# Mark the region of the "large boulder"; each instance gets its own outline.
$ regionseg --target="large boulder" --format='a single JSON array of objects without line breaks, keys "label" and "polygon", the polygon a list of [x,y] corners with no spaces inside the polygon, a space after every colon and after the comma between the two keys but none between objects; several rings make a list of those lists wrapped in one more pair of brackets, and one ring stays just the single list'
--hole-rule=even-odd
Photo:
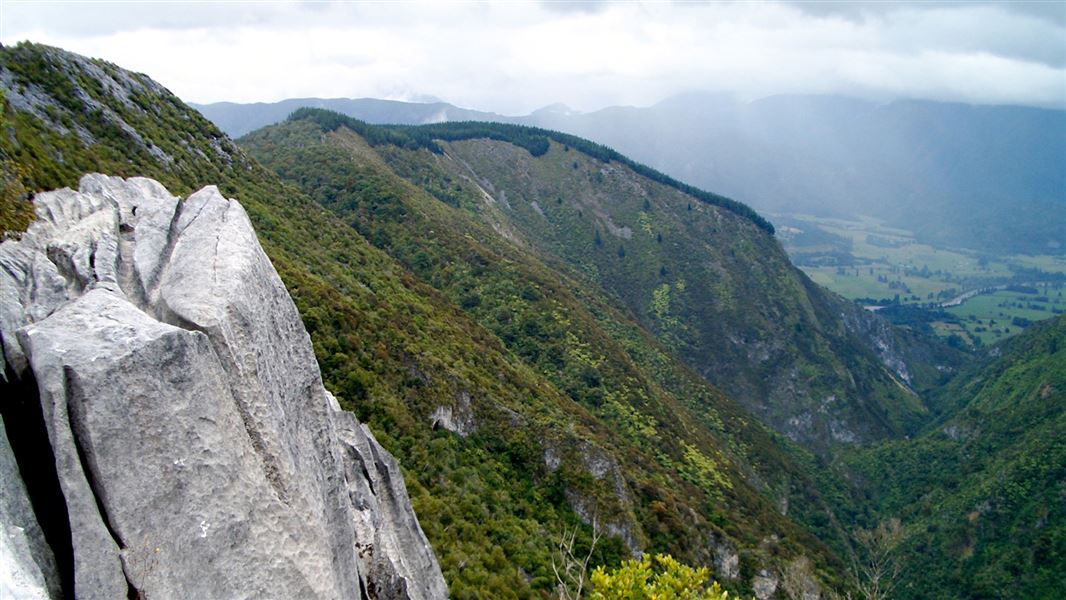
[{"label": "large boulder", "polygon": [[17,531],[22,537],[1,540],[0,583],[11,580],[15,593],[30,597],[63,593],[81,598],[444,598],[448,594],[440,569],[410,505],[397,463],[353,416],[342,411],[323,386],[309,338],[293,302],[260,246],[242,206],[208,186],[182,202],[153,180],[86,175],[78,189],[37,194],[37,220],[20,240],[0,244],[0,323],[7,395],[0,400],[5,430],[20,432],[0,448],[0,466],[7,475],[16,459],[20,477],[5,477],[0,502],[0,531]]}]

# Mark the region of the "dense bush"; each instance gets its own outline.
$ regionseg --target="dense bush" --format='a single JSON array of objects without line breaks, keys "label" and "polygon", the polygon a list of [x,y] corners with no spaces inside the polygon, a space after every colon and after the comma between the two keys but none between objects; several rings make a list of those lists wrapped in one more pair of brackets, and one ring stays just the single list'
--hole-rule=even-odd
[{"label": "dense bush", "polygon": [[[958,375],[934,396],[935,404],[947,417],[913,439],[893,441],[847,453],[846,460],[876,516],[901,518],[905,534],[898,550],[903,576],[893,596],[903,598],[1062,598],[1065,590],[1062,574],[1066,561],[1066,505],[1061,501],[1066,491],[1066,415],[1066,316],[1035,324],[1023,333],[991,349],[984,361]],[[1004,592],[1004,582],[1010,582],[1011,592]]]},{"label": "dense bush", "polygon": [[[825,563],[830,560],[819,543],[775,511],[728,458],[721,461],[734,485],[719,511],[729,517],[712,524],[700,517],[707,492],[675,476],[668,454],[661,460],[648,452],[657,431],[694,431],[692,442],[711,455],[719,444],[740,460],[747,446],[704,428],[693,414],[661,404],[651,413],[651,398],[676,401],[674,394],[704,405],[703,418],[719,418],[758,449],[760,465],[788,461],[763,430],[739,412],[711,412],[710,405],[724,399],[675,363],[660,376],[679,390],[666,395],[601,328],[592,340],[569,335],[566,322],[576,305],[551,306],[552,293],[489,248],[468,247],[465,255],[452,243],[468,234],[461,226],[410,231],[426,206],[452,208],[406,186],[386,170],[337,171],[329,156],[289,155],[309,162],[285,175],[336,203],[337,215],[253,160],[203,118],[149,78],[43,46],[23,44],[0,50],[0,67],[12,73],[13,88],[3,88],[8,98],[22,90],[41,101],[36,114],[3,102],[4,126],[0,149],[14,179],[13,196],[38,189],[74,186],[85,171],[154,177],[181,195],[212,183],[242,204],[306,323],[326,384],[402,463],[412,503],[441,563],[453,598],[539,598],[551,594],[550,542],[562,530],[578,529],[578,544],[588,545],[592,529],[573,508],[577,503],[647,529],[648,543],[667,550],[701,542],[710,532],[737,537],[752,531],[789,531],[789,553],[809,550]],[[458,406],[468,397],[476,430],[464,436],[431,427],[431,414],[439,406]],[[586,463],[613,456],[633,505],[619,507],[614,478],[593,476]],[[614,535],[598,544],[591,564],[615,565],[630,553]],[[614,308],[598,303],[604,320],[626,331],[627,344],[641,347],[639,329],[621,323]],[[590,366],[597,345],[611,346],[611,366]],[[669,428],[648,427],[648,419],[673,419],[688,415]],[[562,458],[554,469],[545,458],[548,445]],[[612,430],[614,421],[634,424],[623,435]],[[460,304],[486,320],[492,331],[459,308]],[[558,281],[550,271],[540,270],[537,279]],[[628,378],[631,392],[621,391]]]},{"label": "dense bush", "polygon": [[[485,199],[461,173],[443,172],[439,164],[461,164],[431,152],[405,150],[392,145],[374,146],[346,126],[329,132],[312,120],[294,120],[251,133],[240,142],[253,156],[329,208],[365,238],[394,257],[493,333],[508,350],[574,403],[563,408],[569,413],[577,406],[608,427],[610,434],[588,432],[590,442],[612,449],[628,488],[634,491],[632,531],[647,538],[646,548],[696,562],[708,531],[720,528],[732,536],[751,530],[778,531],[780,515],[739,473],[757,468],[760,479],[793,496],[792,515],[817,514],[825,509],[803,470],[758,423],[668,353],[603,292],[558,265],[544,263],[544,255],[509,242],[476,216]],[[587,474],[561,481],[564,496],[597,480]],[[616,519],[617,501],[606,495],[598,496],[602,518]],[[785,555],[815,540],[793,529]],[[552,197],[543,210],[572,210],[572,205]],[[771,239],[742,219],[731,219],[749,234]],[[445,200],[432,190],[453,190],[456,196]],[[835,535],[823,517],[827,540]]]},{"label": "dense bush", "polygon": [[746,204],[686,184],[647,166],[636,162],[608,147],[585,139],[555,131],[520,125],[485,122],[454,122],[415,126],[393,125],[386,126],[374,125],[329,110],[301,107],[290,115],[289,120],[312,120],[326,131],[332,131],[344,126],[359,134],[372,145],[390,144],[407,149],[424,148],[439,154],[442,150],[435,140],[454,141],[484,138],[508,142],[524,148],[534,156],[541,156],[549,150],[549,139],[605,162],[617,162],[652,180],[669,186],[715,206],[719,206],[745,217],[769,233],[774,234],[774,226]]}]

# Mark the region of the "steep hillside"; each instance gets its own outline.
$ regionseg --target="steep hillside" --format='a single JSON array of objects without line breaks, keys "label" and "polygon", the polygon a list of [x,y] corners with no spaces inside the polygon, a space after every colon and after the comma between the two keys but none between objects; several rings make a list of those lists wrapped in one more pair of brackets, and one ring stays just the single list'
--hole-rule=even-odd
[{"label": "steep hillside", "polygon": [[1005,254],[1022,253],[1066,253],[1066,177],[1061,166],[1066,160],[1066,111],[1009,106],[982,106],[904,99],[887,104],[836,96],[774,96],[746,103],[728,95],[694,93],[677,96],[647,108],[614,107],[587,114],[540,119],[535,124],[573,133],[614,147],[678,178],[747,200],[760,210],[851,217],[868,214],[914,232],[922,242]]},{"label": "steep hillside", "polygon": [[471,178],[506,195],[511,206],[502,215],[529,242],[575,268],[619,298],[642,323],[691,366],[787,436],[817,448],[831,442],[855,442],[904,433],[921,421],[924,409],[919,398],[908,389],[919,361],[908,361],[891,331],[854,305],[824,292],[793,267],[775,239],[758,225],[676,189],[645,178],[624,165],[590,159],[559,144],[537,159],[499,143],[452,142],[447,149],[453,178],[468,170]]},{"label": "steep hillside", "polygon": [[[547,131],[503,125],[449,124],[412,128],[377,128],[331,113],[299,110],[288,124],[248,136],[244,141],[253,154],[348,218],[374,243],[389,250],[439,289],[453,285],[439,268],[441,258],[421,257],[442,237],[489,226],[495,234],[474,234],[483,244],[491,237],[512,240],[507,244],[615,301],[657,337],[667,352],[682,356],[689,366],[788,436],[821,451],[838,442],[850,443],[906,434],[919,426],[927,411],[914,390],[937,380],[936,360],[948,368],[959,358],[934,346],[916,343],[850,303],[824,292],[794,268],[771,235],[772,227],[743,204],[685,186],[587,141]],[[346,182],[374,168],[382,165],[436,196],[432,210],[450,214],[450,223],[432,221],[413,227],[428,209],[405,209],[392,216],[354,195],[340,193]],[[320,132],[308,131],[300,122],[313,122]],[[400,235],[406,247],[397,247],[392,236]]]},{"label": "steep hillside", "polygon": [[207,116],[233,137],[281,120],[299,107],[327,108],[370,123],[419,124],[442,121],[472,120],[517,123],[568,132],[607,145],[679,179],[749,202],[760,211],[845,217],[874,216],[916,233],[921,242],[999,253],[1064,254],[1066,179],[1060,166],[1066,161],[1066,111],[1010,106],[983,106],[916,100],[881,103],[830,95],[778,96],[747,102],[725,94],[691,93],[670,98],[650,107],[610,107],[585,114],[549,109],[512,117],[469,110],[441,103],[407,103],[365,99],[355,100],[294,99],[270,104],[219,104],[200,107]]},{"label": "steep hillside", "polygon": [[[659,478],[677,471],[709,495],[695,506],[683,499],[646,496],[654,511],[637,519],[635,530],[623,533],[630,545],[644,537],[687,555],[692,539],[673,529],[685,519],[654,512],[679,502],[723,525],[737,517],[717,516],[726,505],[746,513],[762,505],[746,486],[733,486],[732,462],[782,510],[820,527],[830,541],[837,535],[809,478],[749,416],[679,362],[626,315],[624,309],[592,287],[546,266],[536,255],[523,250],[468,213],[409,183],[391,171],[364,141],[348,129],[326,135],[311,122],[301,120],[258,132],[243,141],[253,154],[347,220],[364,237],[394,255],[422,279],[435,286],[501,339],[506,346],[575,402],[581,404],[607,424],[636,449],[620,466],[633,487],[655,493],[645,477]],[[713,454],[699,448],[714,448]]]},{"label": "steep hillside", "polygon": [[901,518],[905,535],[896,556],[903,568],[897,592],[900,598],[990,598],[1013,597],[1055,599],[1066,593],[1066,437],[1066,316],[1038,325],[995,349],[989,359],[959,375],[937,395],[951,416],[913,440],[896,441],[856,453],[847,460],[850,470],[881,519]]},{"label": "steep hillside", "polygon": [[[74,185],[84,170],[151,176],[181,194],[211,183],[244,206],[265,250],[290,291],[311,336],[325,386],[374,431],[376,438],[400,460],[415,511],[438,557],[453,598],[524,598],[548,595],[555,586],[551,556],[562,533],[577,528],[579,548],[587,548],[594,529],[602,535],[592,563],[612,563],[638,549],[670,552],[690,562],[711,565],[730,588],[769,596],[796,595],[797,588],[840,583],[842,564],[818,538],[841,547],[840,532],[798,451],[788,446],[678,361],[631,319],[623,305],[573,276],[559,274],[471,217],[402,180],[379,158],[345,172],[351,156],[372,157],[357,135],[341,135],[342,163],[332,154],[307,154],[290,176],[320,197],[312,199],[255,162],[194,111],[147,77],[51,48],[26,44],[0,51],[0,77],[4,98],[0,159],[4,166],[4,214],[22,215],[23,191]],[[309,122],[279,132],[324,138]],[[315,200],[332,201],[328,211]],[[796,524],[805,522],[819,537]]]}]

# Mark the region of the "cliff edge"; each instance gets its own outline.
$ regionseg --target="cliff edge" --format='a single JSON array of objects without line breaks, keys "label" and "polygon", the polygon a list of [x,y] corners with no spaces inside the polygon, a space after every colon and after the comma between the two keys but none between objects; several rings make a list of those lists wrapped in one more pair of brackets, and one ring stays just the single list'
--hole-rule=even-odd
[{"label": "cliff edge", "polygon": [[308,335],[288,292],[261,248],[243,208],[210,186],[181,201],[150,178],[122,179],[93,174],[82,178],[79,191],[65,189],[36,195],[37,220],[19,240],[0,244],[0,331],[5,368],[0,403],[0,475],[0,595],[17,597],[140,598],[446,598],[447,589],[436,560],[411,508],[398,464],[324,388]]}]

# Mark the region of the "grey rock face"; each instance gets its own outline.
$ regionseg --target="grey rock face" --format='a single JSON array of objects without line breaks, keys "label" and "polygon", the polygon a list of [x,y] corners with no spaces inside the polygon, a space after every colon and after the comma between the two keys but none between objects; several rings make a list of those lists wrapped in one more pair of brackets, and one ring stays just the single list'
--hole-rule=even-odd
[{"label": "grey rock face", "polygon": [[771,573],[764,569],[754,576],[752,580],[752,586],[757,600],[768,600],[772,598],[778,587],[779,579],[776,575]]},{"label": "grey rock face", "polygon": [[455,406],[440,405],[436,408],[430,417],[431,425],[434,429],[441,427],[462,437],[466,437],[477,430],[471,406],[471,398],[468,392],[462,391],[456,395]]},{"label": "grey rock face", "polygon": [[[37,221],[20,241],[0,244],[0,332],[8,377],[36,380],[44,424],[66,513],[47,517],[67,520],[73,551],[73,592],[80,598],[118,598],[135,592],[151,598],[444,598],[448,594],[440,569],[411,508],[397,463],[350,414],[342,412],[323,386],[307,333],[278,275],[260,247],[242,207],[209,186],[181,202],[154,181],[86,175],[78,192],[66,189],[36,196]],[[16,547],[10,571],[55,596],[57,574],[40,555]],[[0,466],[5,472],[1,527],[24,526],[5,503],[10,485],[0,445]]]},{"label": "grey rock face", "polygon": [[44,599],[60,594],[59,582],[53,555],[48,547],[36,518],[2,422],[0,422],[0,482],[4,482],[0,489],[0,598]]},{"label": "grey rock face", "polygon": [[740,570],[739,555],[734,547],[726,542],[720,542],[713,535],[709,543],[713,549],[714,571],[715,575],[720,578],[732,580],[740,577]]}]

